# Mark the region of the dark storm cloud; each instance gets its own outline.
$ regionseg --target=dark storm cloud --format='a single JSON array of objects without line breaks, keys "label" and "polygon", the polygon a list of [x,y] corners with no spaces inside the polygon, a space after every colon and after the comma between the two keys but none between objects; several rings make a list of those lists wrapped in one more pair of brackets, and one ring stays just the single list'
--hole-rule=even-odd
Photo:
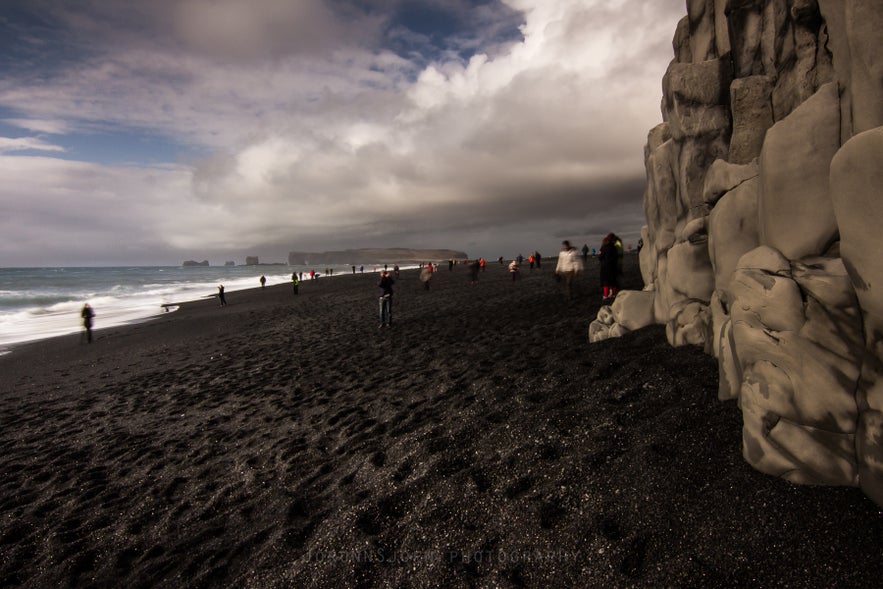
[{"label": "dark storm cloud", "polygon": [[[28,58],[29,68],[6,59],[0,82],[0,118],[21,131],[0,138],[0,206],[15,202],[28,223],[27,236],[14,226],[5,233],[38,245],[42,234],[62,264],[67,242],[85,243],[81,236],[92,233],[92,253],[118,250],[120,241],[179,258],[192,251],[226,253],[261,247],[273,252],[367,246],[432,246],[482,250],[526,248],[556,249],[563,235],[586,242],[611,230],[636,236],[642,222],[643,147],[648,129],[658,123],[661,79],[670,56],[674,25],[684,11],[683,1],[595,0],[416,1],[304,0],[300,2],[217,0],[98,1],[13,0],[3,27],[15,37],[0,42]],[[95,151],[76,147],[105,134],[126,134],[142,145],[146,136],[169,138],[161,144],[176,147],[161,166],[134,149],[126,165],[75,160]],[[14,263],[23,250],[3,241],[4,263]]]}]

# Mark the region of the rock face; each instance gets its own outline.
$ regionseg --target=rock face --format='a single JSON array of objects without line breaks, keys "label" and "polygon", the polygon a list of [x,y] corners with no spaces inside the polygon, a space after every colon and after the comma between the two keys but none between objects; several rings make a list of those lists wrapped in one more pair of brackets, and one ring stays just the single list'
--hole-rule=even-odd
[{"label": "rock face", "polygon": [[187,260],[182,263],[182,267],[190,267],[201,266],[205,267],[209,266],[208,260],[204,260],[199,262],[192,260]]},{"label": "rock face", "polygon": [[756,469],[800,483],[858,485],[878,504],[883,505],[883,276],[877,235],[883,219],[883,34],[883,2],[877,0],[691,0],[673,39],[674,58],[663,80],[662,124],[650,131],[645,152],[647,179],[641,264],[644,292],[621,292],[612,306],[603,308],[588,330],[592,342],[653,322],[664,324],[671,345],[697,344],[719,359],[720,399],[737,399],[743,414],[743,455]]}]

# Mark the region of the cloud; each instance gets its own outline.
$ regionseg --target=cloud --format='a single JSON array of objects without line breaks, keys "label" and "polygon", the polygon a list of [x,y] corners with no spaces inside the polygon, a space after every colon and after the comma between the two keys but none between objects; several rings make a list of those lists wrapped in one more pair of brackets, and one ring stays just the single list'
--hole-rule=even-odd
[{"label": "cloud", "polygon": [[19,119],[10,118],[0,120],[2,122],[17,127],[32,131],[49,134],[64,134],[70,131],[70,127],[68,123],[63,120],[27,119]]},{"label": "cloud", "polygon": [[[660,121],[661,77],[672,54],[670,39],[684,10],[682,0],[647,2],[640,0],[506,0],[504,4],[424,2],[431,10],[449,10],[451,28],[444,40],[418,23],[420,15],[400,16],[399,2],[388,0],[374,13],[342,1],[244,4],[232,0],[132,3],[115,12],[94,0],[54,13],[74,38],[108,39],[57,70],[0,78],[0,105],[22,115],[10,119],[47,122],[39,132],[72,130],[141,129],[166,135],[194,150],[169,168],[119,168],[82,163],[119,200],[94,201],[76,168],[41,157],[29,162],[31,176],[52,179],[38,182],[16,174],[16,189],[0,188],[0,201],[40,191],[46,207],[66,193],[65,211],[79,203],[90,216],[66,215],[70,228],[54,227],[60,234],[102,224],[169,251],[229,251],[236,248],[317,249],[372,245],[424,245],[427,239],[442,247],[517,248],[519,237],[547,250],[556,249],[562,234],[588,241],[611,230],[636,236],[642,222],[643,146],[648,130]],[[138,201],[137,229],[128,227],[135,218],[112,214],[129,199]],[[483,27],[461,25],[468,15],[479,19]]]},{"label": "cloud", "polygon": [[146,261],[145,253],[156,254],[151,248],[162,247],[163,237],[155,238],[155,232],[162,227],[170,212],[189,214],[187,203],[179,200],[186,192],[188,175],[184,170],[117,168],[45,157],[0,156],[0,175],[5,179],[0,194],[0,206],[4,211],[0,224],[0,232],[3,236],[3,262],[7,264],[72,263],[77,260],[118,261],[137,258]]},{"label": "cloud", "polygon": [[36,137],[26,137],[14,138],[0,137],[0,154],[5,153],[19,151],[28,151],[32,150],[41,151],[48,151],[61,152],[65,151],[64,147],[48,143]]}]

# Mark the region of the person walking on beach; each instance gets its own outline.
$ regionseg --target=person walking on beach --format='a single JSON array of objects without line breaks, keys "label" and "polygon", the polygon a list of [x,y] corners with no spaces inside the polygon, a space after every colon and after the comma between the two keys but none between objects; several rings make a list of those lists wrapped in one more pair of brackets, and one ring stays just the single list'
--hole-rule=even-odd
[{"label": "person walking on beach", "polygon": [[299,281],[297,275],[298,274],[292,274],[292,278],[293,292],[294,296],[299,294]]},{"label": "person walking on beach", "polygon": [[478,281],[478,277],[480,270],[480,263],[478,259],[469,264],[470,280],[470,284],[475,285]]},{"label": "person walking on beach", "polygon": [[352,274],[355,275],[356,273],[356,266],[354,265],[352,265]]},{"label": "person walking on beach", "polygon": [[541,260],[542,256],[541,256],[540,252],[537,251],[534,253],[536,266],[537,270],[541,270]]},{"label": "person walking on beach", "polygon": [[424,266],[421,270],[419,277],[420,281],[424,284],[424,289],[428,291],[430,288],[430,282],[432,278],[433,274],[433,266],[431,262]]},{"label": "person walking on beach", "polygon": [[221,283],[218,287],[218,293],[219,303],[222,307],[227,305],[224,292],[224,287]]},{"label": "person walking on beach", "polygon": [[599,255],[600,269],[600,275],[603,300],[607,300],[615,298],[618,290],[619,282],[619,253],[616,244],[617,238],[612,232],[603,239]]},{"label": "person walking on beach", "polygon": [[380,323],[379,328],[392,327],[392,301],[394,280],[390,275],[389,270],[382,270],[381,277],[377,287],[380,289],[379,308]]},{"label": "person walking on beach", "polygon": [[513,282],[518,280],[520,277],[520,269],[518,265],[516,260],[513,259],[508,266],[508,270],[510,273]]},{"label": "person walking on beach", "polygon": [[265,288],[266,280],[265,276],[263,275],[261,275],[260,280],[261,288]]},{"label": "person walking on beach", "polygon": [[399,279],[400,269],[398,265],[399,264],[395,264],[393,269],[394,273],[395,279]]},{"label": "person walking on beach", "polygon": [[565,288],[565,292],[568,299],[572,299],[574,294],[574,279],[582,272],[583,268],[582,260],[576,248],[572,247],[569,240],[563,241],[556,268],[556,275],[560,276],[564,280]]},{"label": "person walking on beach", "polygon": [[95,312],[87,302],[81,311],[81,315],[86,335],[87,343],[92,343],[92,332],[93,320],[95,316]]}]

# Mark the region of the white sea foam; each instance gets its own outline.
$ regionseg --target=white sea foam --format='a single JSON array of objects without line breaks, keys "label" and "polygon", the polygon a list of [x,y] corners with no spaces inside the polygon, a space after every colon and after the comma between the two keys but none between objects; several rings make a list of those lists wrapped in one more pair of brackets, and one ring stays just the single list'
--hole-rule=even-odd
[{"label": "white sea foam", "polygon": [[[87,301],[96,311],[95,330],[142,321],[177,308],[177,303],[215,296],[219,284],[224,284],[227,293],[259,286],[257,278],[262,269],[237,267],[235,269],[215,268],[210,271],[195,272],[173,268],[118,269],[118,276],[112,274],[112,269],[35,269],[28,272],[18,269],[0,269],[0,278],[14,286],[0,291],[0,352],[6,351],[14,344],[74,333],[82,329],[81,309]],[[265,274],[268,286],[290,282],[292,271],[297,268],[284,267],[274,268],[272,274]],[[161,275],[165,282],[155,280]]]},{"label": "white sea foam", "polygon": [[[0,268],[0,280],[4,284],[0,294],[0,354],[14,344],[69,334],[82,330],[81,309],[87,301],[96,312],[95,330],[147,320],[165,312],[177,309],[177,303],[211,297],[217,294],[219,284],[223,284],[227,293],[258,287],[258,278],[263,272],[269,286],[291,282],[291,272],[303,272],[306,278],[310,268],[301,266],[246,267],[248,266],[184,268],[177,267],[133,268],[62,268],[20,269]],[[332,278],[351,274],[351,267],[335,266]],[[365,266],[365,273],[379,270],[383,265]],[[322,281],[330,278],[323,275],[324,267],[318,270]],[[407,269],[417,267],[409,265],[400,268]]]}]

